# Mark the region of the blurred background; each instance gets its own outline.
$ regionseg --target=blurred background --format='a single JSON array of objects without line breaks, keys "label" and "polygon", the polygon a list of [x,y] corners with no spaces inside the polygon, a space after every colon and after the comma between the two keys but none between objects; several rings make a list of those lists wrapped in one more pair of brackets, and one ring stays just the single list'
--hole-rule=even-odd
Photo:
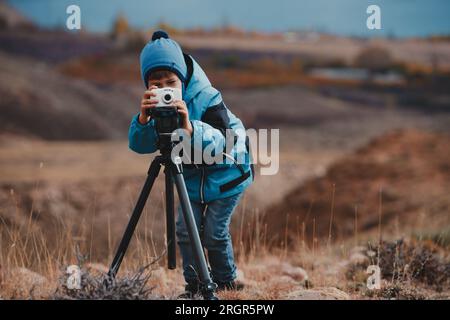
[{"label": "blurred background", "polygon": [[[243,122],[246,128],[280,128],[280,170],[276,176],[257,176],[233,217],[231,232],[237,257],[254,257],[261,252],[280,252],[297,258],[309,252],[317,262],[321,250],[334,248],[338,251],[381,239],[408,239],[428,241],[447,258],[450,241],[450,21],[450,2],[443,0],[417,1],[376,1],[381,9],[382,30],[368,30],[366,26],[368,1],[220,1],[195,0],[183,1],[111,1],[1,0],[0,8],[0,270],[24,267],[51,277],[64,263],[73,262],[76,248],[92,262],[108,264],[125,227],[145,177],[152,155],[138,155],[128,149],[127,132],[132,116],[138,112],[143,89],[139,69],[139,53],[156,29],[163,29],[203,66],[213,85],[221,91],[226,104]],[[161,180],[152,191],[124,268],[145,264],[164,250],[164,196]],[[66,30],[67,8],[72,3],[81,7],[81,31]],[[450,264],[445,262],[443,272],[446,282],[450,273]],[[306,260],[302,260],[301,266],[309,271]],[[322,275],[316,281],[329,281]]]}]

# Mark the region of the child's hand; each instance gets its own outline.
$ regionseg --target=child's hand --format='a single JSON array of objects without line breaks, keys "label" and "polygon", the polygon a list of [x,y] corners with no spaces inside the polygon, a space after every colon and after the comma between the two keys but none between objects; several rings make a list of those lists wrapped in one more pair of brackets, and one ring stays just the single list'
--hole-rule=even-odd
[{"label": "child's hand", "polygon": [[153,85],[148,88],[145,92],[142,100],[141,101],[139,120],[140,123],[144,125],[147,124],[151,117],[147,115],[147,110],[148,110],[155,107],[158,101],[159,100],[153,99],[150,98],[155,96],[157,95],[150,90],[157,89],[158,87]]},{"label": "child's hand", "polygon": [[193,129],[191,124],[189,120],[189,115],[187,107],[185,101],[181,100],[177,100],[173,102],[173,105],[177,107],[177,110],[181,117],[181,128],[186,130],[190,136],[191,134],[192,136]]}]

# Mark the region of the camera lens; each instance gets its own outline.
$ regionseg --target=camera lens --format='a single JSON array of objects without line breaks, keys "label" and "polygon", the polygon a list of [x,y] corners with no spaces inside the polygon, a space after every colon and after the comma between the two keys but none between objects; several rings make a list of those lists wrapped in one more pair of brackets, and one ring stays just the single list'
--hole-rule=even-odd
[{"label": "camera lens", "polygon": [[172,95],[170,94],[165,94],[163,97],[164,102],[166,103],[170,103],[172,100]]}]

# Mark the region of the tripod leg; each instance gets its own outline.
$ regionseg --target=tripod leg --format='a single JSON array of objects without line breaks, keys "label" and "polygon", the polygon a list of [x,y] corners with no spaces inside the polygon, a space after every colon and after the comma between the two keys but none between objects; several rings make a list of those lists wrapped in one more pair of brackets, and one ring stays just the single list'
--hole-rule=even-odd
[{"label": "tripod leg", "polygon": [[161,161],[159,157],[156,157],[152,162],[150,166],[146,180],[134,209],[131,217],[128,224],[118,248],[115,256],[109,270],[108,275],[110,279],[115,278],[130,242],[135,229],[140,217],[155,180],[159,173],[161,166]]},{"label": "tripod leg", "polygon": [[167,241],[168,263],[168,269],[176,269],[176,248],[175,229],[174,206],[174,192],[172,175],[168,167],[165,167],[165,179],[166,201],[166,225]]},{"label": "tripod leg", "polygon": [[213,283],[210,277],[198,230],[195,221],[191,205],[189,199],[184,179],[181,170],[181,165],[171,164],[174,179],[180,201],[185,222],[191,244],[196,266],[196,270],[199,276],[202,287],[202,292],[204,299],[214,300],[217,299],[214,294],[217,285]]}]

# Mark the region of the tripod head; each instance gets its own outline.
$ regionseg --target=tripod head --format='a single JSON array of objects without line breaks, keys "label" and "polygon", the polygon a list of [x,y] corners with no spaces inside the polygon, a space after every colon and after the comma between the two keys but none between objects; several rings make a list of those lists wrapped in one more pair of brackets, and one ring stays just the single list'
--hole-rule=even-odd
[{"label": "tripod head", "polygon": [[161,154],[165,155],[172,150],[173,146],[171,139],[173,132],[180,127],[180,118],[176,107],[172,106],[165,106],[161,107],[152,108],[149,114],[155,121],[155,126],[158,137],[157,144],[158,149],[161,151]]}]

